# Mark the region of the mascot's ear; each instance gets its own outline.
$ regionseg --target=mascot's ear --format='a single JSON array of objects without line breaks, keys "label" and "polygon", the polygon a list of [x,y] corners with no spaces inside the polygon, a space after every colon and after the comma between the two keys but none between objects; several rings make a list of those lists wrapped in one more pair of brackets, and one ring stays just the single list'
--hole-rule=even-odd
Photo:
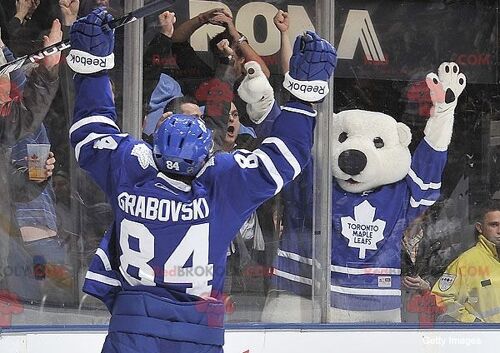
[{"label": "mascot's ear", "polygon": [[398,122],[397,125],[397,129],[399,137],[400,142],[403,146],[407,147],[410,143],[412,137],[410,128],[406,125],[404,123]]}]

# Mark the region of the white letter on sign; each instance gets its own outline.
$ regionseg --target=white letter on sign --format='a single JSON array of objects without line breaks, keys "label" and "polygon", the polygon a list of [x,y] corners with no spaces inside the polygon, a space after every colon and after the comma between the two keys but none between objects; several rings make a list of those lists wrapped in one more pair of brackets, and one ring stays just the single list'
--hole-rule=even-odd
[{"label": "white letter on sign", "polygon": [[364,10],[350,10],[348,14],[337,51],[339,59],[353,59],[355,51],[359,41],[361,43],[363,50],[368,61],[386,61],[380,44],[377,35],[375,31],[370,17],[368,11]]},{"label": "white letter on sign", "polygon": [[[224,30],[224,28],[220,26],[209,24],[203,26],[193,33],[191,37],[191,45],[195,51],[208,51],[208,41],[213,37]],[[220,8],[224,8],[231,14],[229,7],[221,2],[211,1],[190,0],[189,3],[189,18],[193,18],[199,14],[212,9]]]},{"label": "white letter on sign", "polygon": [[[289,37],[292,47],[296,37],[301,34],[308,30],[315,32],[315,29],[304,7],[302,6],[288,5],[288,12],[290,20]],[[333,43],[333,37],[330,42]]]},{"label": "white letter on sign", "polygon": [[[278,10],[273,5],[262,2],[254,2],[245,4],[239,9],[235,23],[237,29],[247,37],[252,48],[261,56],[267,56],[276,53],[280,48],[280,35],[279,31],[275,26],[272,19]],[[254,26],[255,17],[262,16],[266,19],[267,37],[264,42],[259,42],[255,39]]]}]

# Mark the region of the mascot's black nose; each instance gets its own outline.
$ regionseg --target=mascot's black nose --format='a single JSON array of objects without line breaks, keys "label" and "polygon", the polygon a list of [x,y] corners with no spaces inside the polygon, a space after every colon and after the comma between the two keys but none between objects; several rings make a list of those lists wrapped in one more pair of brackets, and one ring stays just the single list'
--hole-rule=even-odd
[{"label": "mascot's black nose", "polygon": [[340,169],[347,174],[352,175],[356,175],[360,173],[365,168],[367,163],[367,159],[366,155],[362,152],[358,150],[351,149],[342,152],[339,156],[338,164]]},{"label": "mascot's black nose", "polygon": [[454,92],[450,89],[448,88],[446,91],[445,97],[445,101],[447,104],[451,103],[455,101],[455,96]]}]

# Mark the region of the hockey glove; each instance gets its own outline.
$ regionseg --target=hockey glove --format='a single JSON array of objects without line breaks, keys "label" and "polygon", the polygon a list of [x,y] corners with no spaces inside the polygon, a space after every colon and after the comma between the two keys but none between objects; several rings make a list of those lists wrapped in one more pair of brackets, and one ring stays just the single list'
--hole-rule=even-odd
[{"label": "hockey glove", "polygon": [[307,31],[304,35],[298,36],[295,41],[289,67],[289,72],[285,74],[283,85],[291,94],[301,100],[309,102],[317,102],[323,100],[325,96],[329,93],[328,82],[334,71],[336,66],[337,55],[334,47],[327,41],[323,39],[313,32]]},{"label": "hockey glove", "polygon": [[114,31],[110,29],[103,29],[102,26],[113,19],[112,15],[107,12],[104,7],[94,9],[88,16],[79,19],[72,25],[70,34],[71,46],[72,48],[69,53],[67,59],[68,66],[74,71],[78,73],[85,74],[95,73],[104,70],[114,68],[114,56],[113,52],[114,46]]}]

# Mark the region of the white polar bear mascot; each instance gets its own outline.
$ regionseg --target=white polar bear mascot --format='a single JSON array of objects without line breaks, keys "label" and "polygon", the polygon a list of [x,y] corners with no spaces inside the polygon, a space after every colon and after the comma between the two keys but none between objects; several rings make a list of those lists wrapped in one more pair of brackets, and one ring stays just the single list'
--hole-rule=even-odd
[{"label": "white polar bear mascot", "polygon": [[[446,62],[439,65],[438,74],[429,73],[426,78],[433,104],[424,132],[425,136],[411,156],[408,146],[411,141],[411,132],[408,126],[383,113],[358,110],[343,111],[333,117],[333,203],[331,273],[331,309],[330,318],[332,322],[400,322],[401,290],[401,239],[406,226],[439,199],[442,173],[447,159],[447,149],[452,136],[454,113],[458,98],[466,86],[466,78],[455,63]],[[275,261],[273,283],[275,290],[271,291],[262,317],[262,321],[293,322],[306,322],[311,320],[312,307],[310,301],[311,294],[312,238],[312,164],[296,181],[283,190],[285,208],[283,233]]]},{"label": "white polar bear mascot", "polygon": [[424,131],[425,136],[411,157],[408,147],[411,141],[411,132],[407,126],[382,113],[354,110],[341,112],[335,116],[333,126],[333,174],[335,181],[333,194],[334,206],[332,243],[331,294],[333,311],[331,320],[346,321],[358,321],[395,322],[400,321],[401,292],[401,239],[404,231],[410,223],[436,201],[440,195],[441,179],[447,158],[447,149],[452,137],[454,113],[458,98],[466,84],[466,79],[455,63],[444,63],[439,66],[438,75],[431,73],[426,79],[434,105]]}]

